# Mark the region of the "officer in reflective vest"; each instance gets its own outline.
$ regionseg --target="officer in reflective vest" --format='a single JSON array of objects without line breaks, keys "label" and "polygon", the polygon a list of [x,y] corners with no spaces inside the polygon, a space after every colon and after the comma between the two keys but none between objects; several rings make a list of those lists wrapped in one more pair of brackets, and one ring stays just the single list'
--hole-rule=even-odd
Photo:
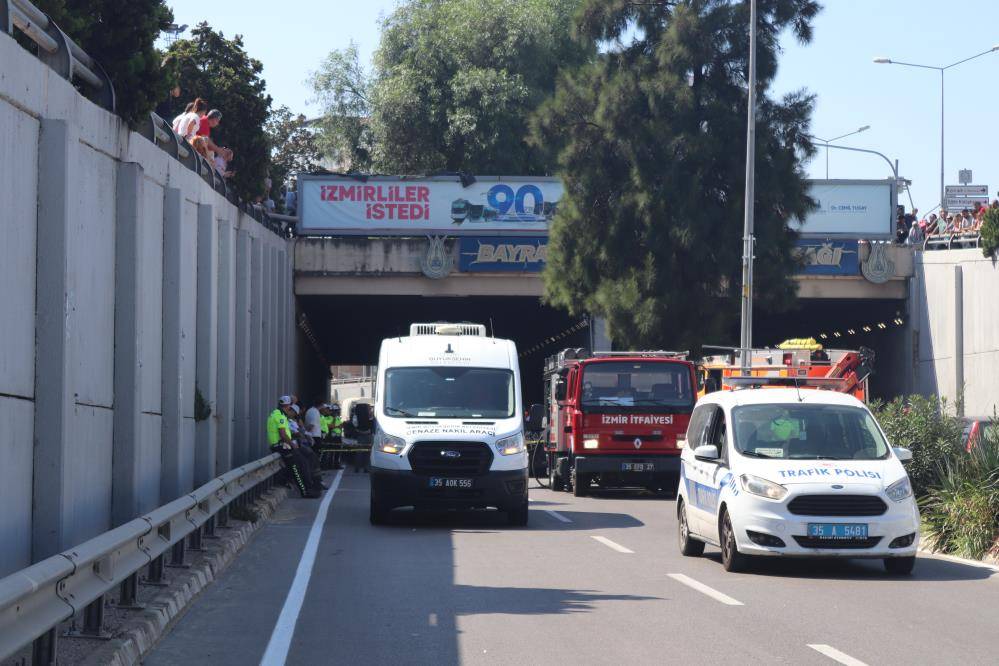
[{"label": "officer in reflective vest", "polygon": [[270,413],[266,424],[268,440],[272,451],[280,454],[293,482],[303,497],[308,498],[317,498],[321,496],[322,486],[315,479],[310,465],[299,449],[298,445],[292,439],[291,431],[288,419],[292,412],[292,400],[290,396],[282,396],[278,402],[277,408]]}]

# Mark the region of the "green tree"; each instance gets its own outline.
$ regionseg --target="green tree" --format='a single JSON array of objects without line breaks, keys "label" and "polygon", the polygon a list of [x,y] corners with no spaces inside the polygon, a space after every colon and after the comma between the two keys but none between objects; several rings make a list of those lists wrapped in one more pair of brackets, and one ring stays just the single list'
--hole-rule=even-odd
[{"label": "green tree", "polygon": [[271,164],[270,174],[276,188],[287,182],[289,175],[293,173],[313,171],[319,169],[323,151],[319,148],[316,132],[307,126],[305,115],[294,115],[287,106],[283,105],[272,111],[265,128],[271,149]]},{"label": "green tree", "polygon": [[332,51],[310,79],[317,100],[322,106],[323,112],[318,124],[317,142],[321,150],[345,171],[365,171],[371,169],[371,152],[372,140],[369,121],[370,111],[371,81],[360,62],[356,44],[351,43],[346,49]]},{"label": "green tree", "polygon": [[134,125],[147,119],[150,111],[167,96],[169,86],[161,66],[161,53],[154,48],[155,40],[172,22],[174,16],[164,0],[131,0],[125,3],[118,0],[36,0],[35,5],[51,17],[61,29],[104,68],[113,83],[116,95],[117,113],[129,123]]},{"label": "green tree", "polygon": [[583,63],[596,52],[595,43],[572,40],[571,19],[582,0],[410,0],[400,5],[385,21],[372,75],[367,77],[358,63],[355,47],[332,53],[312,82],[327,111],[324,126],[336,129],[324,140],[334,148],[335,155],[349,158],[354,168],[370,168],[387,173],[425,173],[439,171],[462,171],[484,174],[550,174],[552,163],[546,147],[528,143],[529,116],[554,90],[558,69]]},{"label": "green tree", "polygon": [[999,251],[999,208],[990,207],[985,213],[983,223],[980,230],[981,240],[981,249],[985,257],[996,257],[997,251]]},{"label": "green tree", "polygon": [[[740,298],[748,58],[748,2],[731,0],[679,0],[672,2],[586,1],[578,21],[579,38],[611,45],[600,57],[561,77],[556,94],[533,119],[535,143],[555,149],[567,193],[553,222],[545,280],[547,301],[575,313],[591,312],[607,317],[611,339],[627,348],[698,347],[704,340],[725,339],[733,328]],[[815,150],[805,136],[814,99],[802,90],[775,101],[765,94],[776,73],[780,34],[787,28],[803,43],[811,38],[811,22],[820,8],[814,0],[760,0],[758,11],[758,98],[756,148],[756,303],[775,310],[789,305],[795,295],[792,218],[801,220],[813,204],[807,193],[802,161]]]},{"label": "green tree", "polygon": [[264,182],[270,166],[270,145],[264,126],[269,116],[272,98],[266,93],[266,84],[262,76],[262,63],[246,54],[241,35],[230,40],[203,22],[192,30],[190,39],[178,40],[170,46],[168,53],[184,94],[190,98],[200,97],[206,100],[211,108],[219,109],[223,115],[221,124],[212,131],[212,139],[217,145],[231,148],[234,152],[234,159],[228,167],[235,171],[232,183],[237,194],[247,200],[264,193]]}]

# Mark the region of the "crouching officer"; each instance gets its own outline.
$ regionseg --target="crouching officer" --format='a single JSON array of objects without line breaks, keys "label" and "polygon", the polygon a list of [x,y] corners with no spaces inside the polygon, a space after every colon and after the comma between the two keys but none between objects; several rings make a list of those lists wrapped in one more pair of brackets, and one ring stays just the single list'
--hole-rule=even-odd
[{"label": "crouching officer", "polygon": [[278,402],[277,408],[270,413],[267,422],[267,432],[269,444],[272,451],[280,454],[293,482],[304,498],[317,498],[321,496],[322,487],[316,480],[309,462],[301,452],[298,445],[292,439],[288,417],[292,412],[292,399],[288,396],[282,396]]}]

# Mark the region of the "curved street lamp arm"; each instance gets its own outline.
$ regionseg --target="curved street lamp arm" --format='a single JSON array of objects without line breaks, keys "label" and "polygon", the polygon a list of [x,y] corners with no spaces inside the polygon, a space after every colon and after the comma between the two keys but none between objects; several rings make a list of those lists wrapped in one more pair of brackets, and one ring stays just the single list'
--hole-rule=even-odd
[{"label": "curved street lamp arm", "polygon": [[[898,180],[898,174],[897,169],[893,162],[886,156],[884,154],[874,150],[835,145],[827,145],[828,148],[851,151],[871,154],[879,156],[886,161],[891,169],[896,181]],[[817,139],[817,137],[806,135],[813,139]]]}]

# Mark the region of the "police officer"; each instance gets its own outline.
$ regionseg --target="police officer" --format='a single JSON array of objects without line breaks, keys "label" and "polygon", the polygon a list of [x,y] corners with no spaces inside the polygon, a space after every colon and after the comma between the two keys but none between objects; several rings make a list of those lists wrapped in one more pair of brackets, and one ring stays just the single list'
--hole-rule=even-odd
[{"label": "police officer", "polygon": [[267,422],[267,436],[272,451],[280,454],[293,482],[300,492],[303,498],[317,498],[321,496],[322,485],[316,481],[309,462],[303,455],[299,446],[292,438],[292,433],[289,422],[289,416],[293,414],[291,396],[282,396],[278,402],[277,408],[270,413]]},{"label": "police officer", "polygon": [[[319,455],[314,448],[316,444],[308,433],[301,417],[301,410],[297,402],[293,402],[289,418],[289,426],[292,432],[292,437],[299,445],[299,451],[306,459],[310,466],[310,471],[316,483],[324,489],[329,487],[322,483],[321,465]],[[293,401],[296,399],[292,395]]]}]

